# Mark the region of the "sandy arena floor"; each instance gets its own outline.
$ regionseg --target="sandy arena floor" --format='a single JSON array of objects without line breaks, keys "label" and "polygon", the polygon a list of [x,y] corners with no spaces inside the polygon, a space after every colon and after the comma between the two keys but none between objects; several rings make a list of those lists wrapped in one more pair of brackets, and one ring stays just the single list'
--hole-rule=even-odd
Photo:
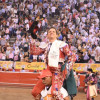
[{"label": "sandy arena floor", "polygon": [[[19,87],[21,88],[17,87],[9,87],[7,86],[3,87],[5,86],[0,86],[0,100],[34,100],[34,99],[31,94],[32,89],[28,88],[23,88]],[[78,92],[77,96],[73,99],[75,100],[86,100],[86,94],[82,92]],[[95,98],[95,100],[100,100],[100,95],[99,93],[98,97]]]}]

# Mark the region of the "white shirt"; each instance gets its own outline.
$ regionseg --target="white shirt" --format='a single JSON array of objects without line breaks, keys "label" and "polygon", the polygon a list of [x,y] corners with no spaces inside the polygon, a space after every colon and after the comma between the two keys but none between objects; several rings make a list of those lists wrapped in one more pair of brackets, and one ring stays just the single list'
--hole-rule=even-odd
[{"label": "white shirt", "polygon": [[100,54],[100,46],[97,46],[95,50],[99,53],[97,54]]},{"label": "white shirt", "polygon": [[[49,90],[46,89],[46,86],[45,89],[41,91],[41,94],[42,98],[46,97],[46,96],[51,94],[51,86]],[[61,86],[60,92],[63,96],[63,98],[67,97],[68,96],[68,92],[62,87]]]},{"label": "white shirt", "polygon": [[52,6],[54,7],[51,7],[51,12],[54,12],[55,14],[56,7]]},{"label": "white shirt", "polygon": [[45,26],[45,20],[42,21],[42,26]]}]

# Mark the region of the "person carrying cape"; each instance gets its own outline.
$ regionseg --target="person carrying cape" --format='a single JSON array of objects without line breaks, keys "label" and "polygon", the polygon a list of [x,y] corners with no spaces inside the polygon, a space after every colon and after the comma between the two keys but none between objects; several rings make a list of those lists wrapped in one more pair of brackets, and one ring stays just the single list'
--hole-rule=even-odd
[{"label": "person carrying cape", "polygon": [[[62,66],[66,61],[70,67],[69,70],[71,70],[76,59],[76,55],[71,51],[67,43],[63,42],[64,41],[57,40],[57,31],[56,29],[52,27],[52,28],[49,29],[47,33],[47,37],[49,41],[46,45],[42,46],[39,47],[42,49],[40,53],[40,54],[44,53],[45,57],[45,63],[47,67],[47,69],[49,69],[51,71],[52,75],[52,85],[51,92],[52,96],[53,96],[58,100],[63,100],[63,97],[61,93],[60,92],[60,88],[62,87],[64,79],[65,79],[67,74],[67,71],[66,66],[62,72],[61,70]],[[32,91],[32,95],[36,98],[41,92],[45,87],[44,84],[43,85],[41,78],[34,87]],[[65,61],[65,57],[67,56],[67,58]]]}]

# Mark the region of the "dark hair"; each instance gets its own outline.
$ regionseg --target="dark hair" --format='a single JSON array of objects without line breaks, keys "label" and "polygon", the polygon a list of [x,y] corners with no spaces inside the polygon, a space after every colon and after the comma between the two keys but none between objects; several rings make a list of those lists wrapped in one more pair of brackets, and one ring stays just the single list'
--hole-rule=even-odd
[{"label": "dark hair", "polygon": [[48,31],[51,29],[55,29],[57,35],[57,29],[54,27],[50,27],[47,31],[47,35],[48,33]]},{"label": "dark hair", "polygon": [[87,71],[88,71],[92,73],[93,73],[93,72],[92,68],[88,68]]}]

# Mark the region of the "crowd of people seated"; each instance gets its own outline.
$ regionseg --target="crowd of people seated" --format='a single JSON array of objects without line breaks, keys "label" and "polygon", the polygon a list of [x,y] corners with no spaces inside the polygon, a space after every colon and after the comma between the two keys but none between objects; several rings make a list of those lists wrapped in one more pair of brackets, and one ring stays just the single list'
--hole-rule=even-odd
[{"label": "crowd of people seated", "polygon": [[[74,52],[76,53],[77,58],[76,63],[100,63],[100,3],[95,0],[1,0],[0,5],[0,61],[25,61],[29,62],[38,61],[44,61],[44,55],[37,55],[30,53],[30,45],[34,45],[38,47],[44,42],[48,42],[46,36],[48,27],[52,26],[56,28],[58,33],[58,39],[64,41],[69,44],[70,49]],[[16,41],[12,44],[11,44],[9,39],[13,37],[17,38],[16,39]],[[32,27],[31,26],[36,20],[37,24]],[[32,36],[32,31],[34,35],[34,37],[32,37]],[[30,30],[32,30],[31,32],[30,34]],[[32,29],[29,28],[31,27]]]}]

